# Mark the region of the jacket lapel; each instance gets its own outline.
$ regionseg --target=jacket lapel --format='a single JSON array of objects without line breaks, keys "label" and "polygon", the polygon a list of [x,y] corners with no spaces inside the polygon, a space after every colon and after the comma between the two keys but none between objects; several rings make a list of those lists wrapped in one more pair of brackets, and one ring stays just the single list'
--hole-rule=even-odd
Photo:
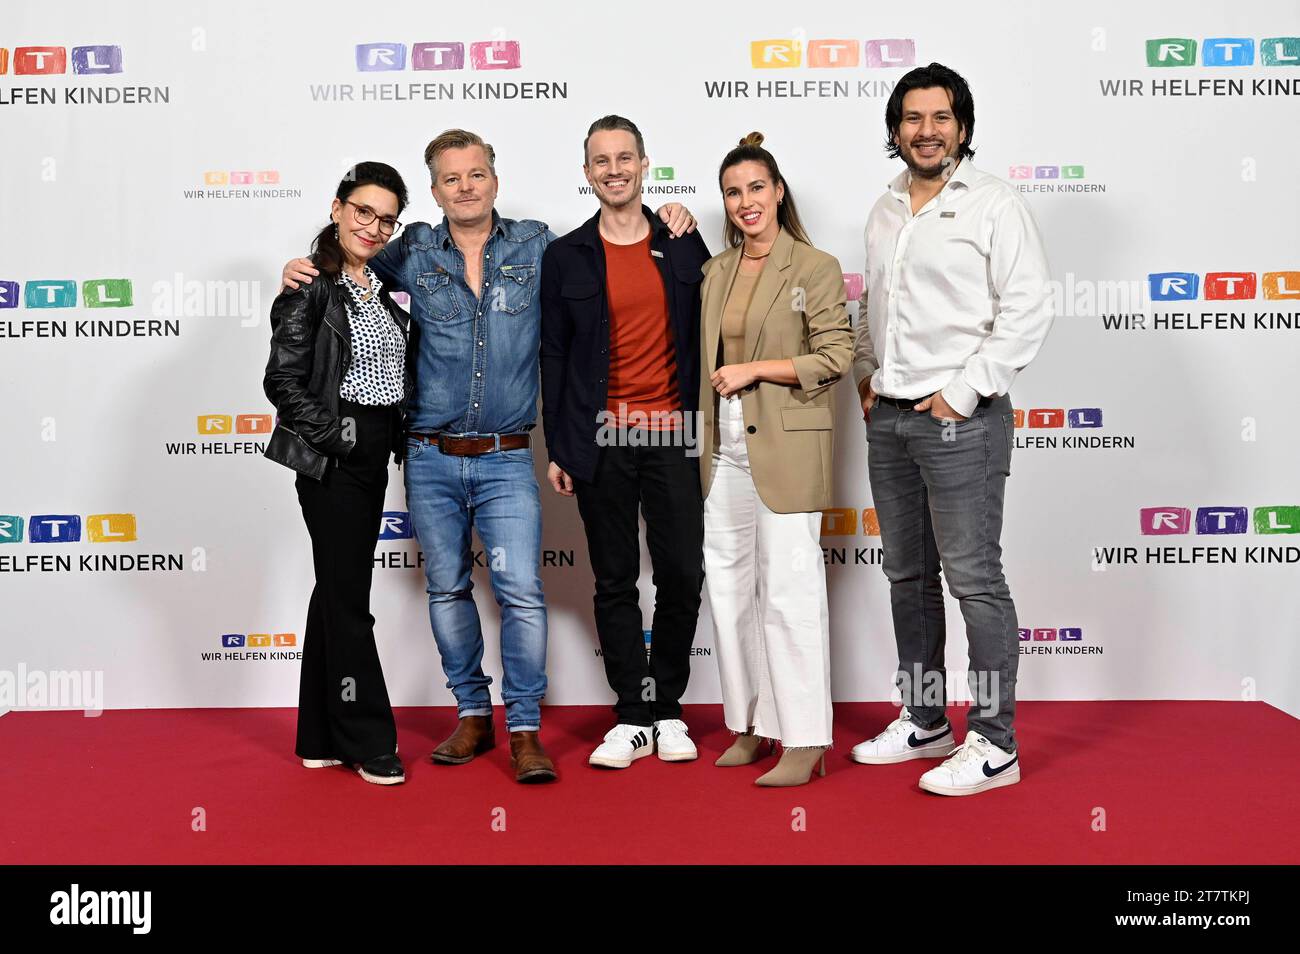
[{"label": "jacket lapel", "polygon": [[781,229],[778,233],[766,265],[759,277],[746,317],[744,352],[748,361],[753,361],[762,327],[778,298],[787,284],[786,272],[791,263],[794,241],[785,230]]},{"label": "jacket lapel", "polygon": [[342,340],[346,347],[350,349],[351,338],[350,327],[350,320],[345,302],[342,296],[347,294],[346,290],[331,281],[328,287],[326,307],[323,316],[323,320]]},{"label": "jacket lapel", "polygon": [[705,323],[703,344],[704,350],[703,358],[710,377],[717,369],[717,359],[723,308],[729,291],[734,281],[741,257],[739,249],[734,248],[720,254],[718,266],[710,270],[702,306]]}]

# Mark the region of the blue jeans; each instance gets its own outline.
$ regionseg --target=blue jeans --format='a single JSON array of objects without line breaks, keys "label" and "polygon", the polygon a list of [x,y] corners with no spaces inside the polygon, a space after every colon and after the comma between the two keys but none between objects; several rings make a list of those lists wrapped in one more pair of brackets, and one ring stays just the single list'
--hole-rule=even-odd
[{"label": "blue jeans", "polygon": [[968,726],[1007,751],[1015,749],[1014,718],[1019,646],[1017,615],[1003,571],[1000,537],[1013,438],[1013,414],[1010,396],[1002,395],[976,408],[969,419],[947,425],[926,412],[900,409],[878,400],[867,423],[869,481],[881,531],[884,572],[889,581],[895,634],[899,655],[898,687],[917,724],[928,729],[943,723],[946,708],[945,621],[941,575],[959,604],[965,622],[969,659],[968,678],[975,703],[968,715]]},{"label": "blue jeans", "polygon": [[482,561],[489,566],[492,589],[501,612],[502,693],[509,731],[537,730],[540,726],[540,702],[547,688],[545,668],[547,633],[546,611],[540,576],[541,508],[530,448],[463,457],[445,455],[435,446],[407,438],[405,474],[407,501],[414,529],[423,550],[431,625],[448,683],[458,702],[458,716],[491,715],[490,678],[482,672],[483,640],[478,611],[472,595],[471,567],[473,561],[471,527],[476,527],[484,548]]}]

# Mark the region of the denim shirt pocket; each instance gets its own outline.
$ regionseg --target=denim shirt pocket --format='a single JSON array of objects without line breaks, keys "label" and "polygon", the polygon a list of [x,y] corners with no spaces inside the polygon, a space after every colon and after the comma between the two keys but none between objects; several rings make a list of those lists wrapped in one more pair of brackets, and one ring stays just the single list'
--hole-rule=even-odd
[{"label": "denim shirt pocket", "polygon": [[494,310],[508,315],[517,315],[527,310],[533,300],[536,281],[537,267],[533,264],[504,264],[498,270],[498,279],[495,297],[493,301]]},{"label": "denim shirt pocket", "polygon": [[416,281],[419,288],[420,301],[430,316],[437,321],[449,321],[457,317],[461,310],[455,291],[451,286],[451,275],[446,272],[426,272],[419,274]]}]

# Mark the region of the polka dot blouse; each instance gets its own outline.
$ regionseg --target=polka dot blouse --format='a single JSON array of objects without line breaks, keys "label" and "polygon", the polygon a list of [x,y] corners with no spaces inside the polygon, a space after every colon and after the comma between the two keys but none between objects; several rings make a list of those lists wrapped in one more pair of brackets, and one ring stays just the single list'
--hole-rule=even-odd
[{"label": "polka dot blouse", "polygon": [[340,397],[357,404],[379,406],[397,404],[403,400],[405,376],[405,337],[378,295],[383,285],[368,265],[364,271],[371,288],[365,289],[344,271],[338,281],[349,291],[348,304],[351,329],[352,362],[345,375],[340,390]]}]

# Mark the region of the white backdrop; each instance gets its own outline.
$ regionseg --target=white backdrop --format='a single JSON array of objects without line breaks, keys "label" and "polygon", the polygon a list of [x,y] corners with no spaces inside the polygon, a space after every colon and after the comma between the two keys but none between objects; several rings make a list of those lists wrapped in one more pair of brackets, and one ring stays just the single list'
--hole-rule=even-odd
[{"label": "white backdrop", "polygon": [[[325,221],[334,186],[350,163],[373,158],[398,166],[414,196],[404,220],[438,220],[421,157],[426,142],[452,125],[476,130],[497,147],[501,213],[570,230],[595,211],[580,171],[581,139],[592,118],[617,111],[641,125],[653,167],[651,205],[677,198],[696,211],[711,250],[722,249],[717,163],[741,135],[758,128],[781,162],[815,243],[839,257],[851,285],[863,269],[861,234],[868,208],[900,166],[882,152],[887,91],[911,63],[942,62],[965,74],[975,92],[977,165],[1021,185],[1043,231],[1061,292],[1060,315],[1045,348],[1011,392],[1030,424],[1051,423],[1050,408],[1101,427],[1020,427],[1003,535],[1007,571],[1023,628],[1021,699],[1261,698],[1299,715],[1300,576],[1300,468],[1294,398],[1300,328],[1300,248],[1293,225],[1298,203],[1300,13],[1293,2],[1050,3],[790,4],[753,0],[740,8],[668,1],[640,8],[498,2],[466,16],[425,3],[337,4],[22,2],[8,6],[0,62],[4,225],[0,257],[0,448],[0,671],[102,671],[105,707],[293,706],[311,572],[308,543],[288,471],[263,459],[258,433],[217,433],[207,416],[271,414],[260,387],[279,269]],[[895,662],[886,583],[878,564],[860,413],[848,384],[838,389],[837,510],[826,523],[836,700],[886,699]],[[610,703],[591,620],[591,576],[575,506],[544,489],[544,547],[561,563],[542,572],[550,607],[550,704]],[[414,540],[381,540],[373,612],[394,704],[451,704],[428,625]],[[719,700],[706,602],[687,702]],[[1194,301],[1151,301],[1148,276],[1172,271],[1200,276]],[[404,44],[404,70],[359,71],[358,44]],[[1143,508],[1188,509],[1190,533],[1144,534]],[[499,675],[495,609],[483,570],[474,579],[488,634],[488,672]],[[429,41],[464,44],[464,68],[420,71]],[[1246,287],[1206,275],[1249,272],[1256,281],[1244,300],[1212,300],[1216,289]],[[965,668],[962,619],[950,599],[950,669]],[[1244,533],[1196,533],[1198,508],[1214,528],[1240,518],[1216,512],[1244,507]],[[518,55],[518,69],[475,69],[476,42],[487,42],[489,64]],[[1104,315],[1143,314],[1145,328],[1109,329]],[[405,511],[400,477],[394,468],[386,509]],[[824,38],[836,39],[837,69],[809,65],[828,55]],[[653,599],[647,572],[642,585],[647,624]]]}]

